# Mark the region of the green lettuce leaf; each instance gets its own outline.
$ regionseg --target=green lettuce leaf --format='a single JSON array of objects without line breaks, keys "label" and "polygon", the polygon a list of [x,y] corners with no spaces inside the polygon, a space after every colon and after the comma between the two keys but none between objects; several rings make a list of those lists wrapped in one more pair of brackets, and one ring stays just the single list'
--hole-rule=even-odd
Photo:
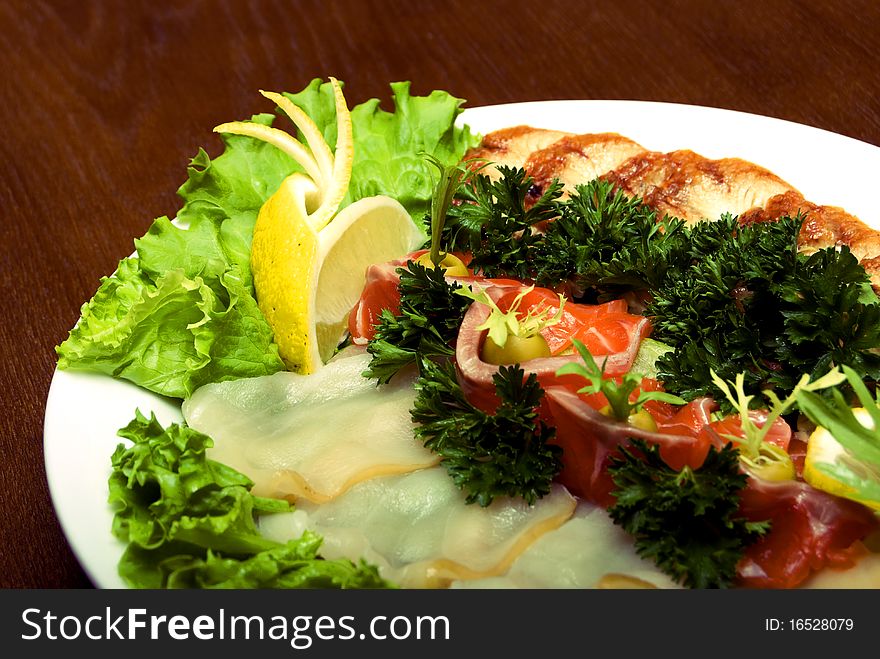
[{"label": "green lettuce leaf", "polygon": [[130,446],[119,445],[112,457],[112,471],[109,481],[109,501],[114,507],[113,535],[129,544],[119,564],[120,575],[129,586],[146,588],[185,587],[386,587],[374,566],[345,560],[329,561],[317,557],[322,538],[310,532],[284,545],[261,536],[254,515],[289,511],[290,505],[285,501],[252,496],[249,492],[253,484],[246,476],[229,467],[207,458],[206,452],[214,443],[209,437],[179,423],[164,428],[153,415],[148,419],[137,411],[135,419],[118,434],[132,442]]},{"label": "green lettuce leaf", "polygon": [[153,280],[142,269],[137,258],[122,260],[114,275],[104,279],[94,298],[82,307],[80,321],[58,349],[59,368],[83,368],[126,379],[162,395],[185,398],[201,385],[222,380],[271,374],[283,368],[271,331],[235,267],[212,278],[213,288],[200,276],[189,279],[181,269],[170,270]]},{"label": "green lettuce leaf", "polygon": [[[283,369],[270,329],[256,304],[249,260],[253,228],[260,208],[289,174],[302,169],[288,156],[269,144],[246,136],[222,135],[225,151],[213,160],[203,149],[191,160],[187,180],[178,191],[184,203],[174,224],[166,217],[157,218],[145,236],[135,241],[138,257],[122,260],[115,275],[104,279],[93,299],[82,308],[82,319],[57,349],[59,368],[92,370],[123,378],[157,393],[173,397],[185,397],[203,383],[268,374]],[[409,95],[409,83],[393,83],[395,112],[381,111],[375,98],[352,110],[355,159],[347,203],[374,194],[394,195],[420,221],[431,195],[430,170],[420,154],[424,150],[445,163],[456,162],[477,139],[467,130],[453,126],[463,101],[440,91],[421,98]],[[316,79],[300,93],[289,96],[313,118],[333,147],[336,138],[335,107],[331,86]],[[277,119],[275,114],[258,114],[250,120],[269,126]]]},{"label": "green lettuce leaf", "polygon": [[381,578],[376,567],[361,561],[357,564],[349,561],[320,559],[317,554],[322,540],[317,534],[306,530],[300,538],[246,558],[230,558],[209,550],[204,557],[187,553],[187,547],[172,543],[161,550],[145,550],[136,545],[130,545],[119,564],[120,574],[131,587],[176,589],[183,588],[219,589],[266,588],[319,588],[364,589],[388,588],[392,586]]},{"label": "green lettuce leaf", "polygon": [[[459,162],[469,148],[477,145],[481,139],[467,128],[456,127],[455,122],[464,101],[438,89],[425,96],[413,96],[410,92],[410,82],[391,83],[393,112],[382,110],[378,99],[371,99],[355,107],[351,113],[355,150],[349,192],[342,205],[373,195],[388,195],[398,200],[410,213],[420,226],[428,209],[432,193],[432,167],[424,157],[425,153],[432,155],[446,166]],[[317,123],[330,147],[334,149],[337,137],[334,98],[331,85],[315,78],[302,92],[285,95],[307,113]]]}]

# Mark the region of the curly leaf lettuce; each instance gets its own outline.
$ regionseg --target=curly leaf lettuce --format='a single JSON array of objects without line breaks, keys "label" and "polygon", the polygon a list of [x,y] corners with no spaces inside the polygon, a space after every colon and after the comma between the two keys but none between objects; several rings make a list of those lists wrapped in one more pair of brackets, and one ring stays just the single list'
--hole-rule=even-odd
[{"label": "curly leaf lettuce", "polygon": [[[410,82],[391,83],[394,110],[390,112],[380,109],[380,100],[373,98],[355,107],[351,113],[355,151],[349,192],[342,205],[373,195],[388,195],[398,200],[419,224],[429,208],[433,184],[432,167],[423,155],[430,154],[445,166],[459,162],[469,148],[478,144],[480,139],[468,129],[454,126],[464,101],[438,89],[425,96],[410,95]],[[302,92],[285,95],[304,110],[317,124],[331,148],[336,147],[336,125],[334,99],[331,85],[315,78]]]},{"label": "curly leaf lettuce", "polygon": [[[160,216],[143,237],[135,241],[138,257],[123,260],[115,274],[104,279],[94,298],[82,308],[82,319],[57,349],[59,368],[94,370],[123,378],[164,396],[185,397],[203,383],[268,374],[283,369],[270,329],[255,303],[250,261],[251,236],[259,209],[287,176],[300,169],[298,164],[273,146],[246,136],[222,135],[225,151],[213,160],[203,149],[191,160],[187,180],[178,191],[184,202],[175,222]],[[355,142],[355,162],[346,204],[373,194],[387,194],[399,200],[419,220],[431,197],[430,172],[420,153],[428,152],[444,163],[457,162],[478,139],[467,130],[453,126],[463,101],[440,91],[421,98],[409,95],[409,83],[393,83],[395,112],[382,111],[375,99],[356,107],[352,113]],[[335,106],[329,84],[314,80],[302,92],[288,96],[313,118],[332,146],[336,139]],[[269,125],[277,118],[272,114],[258,114],[250,120]]]},{"label": "curly leaf lettuce", "polygon": [[272,374],[283,368],[269,327],[235,267],[213,278],[213,288],[200,275],[190,280],[181,269],[170,270],[153,280],[144,272],[138,258],[122,260],[114,276],[105,278],[93,299],[82,307],[80,321],[59,349],[59,368],[83,368],[126,379],[157,393],[173,397],[185,398],[203,384],[228,379]]},{"label": "curly leaf lettuce", "polygon": [[109,501],[115,508],[113,535],[129,544],[119,564],[119,573],[129,586],[146,588],[243,587],[307,587],[370,588],[387,587],[374,566],[345,560],[329,561],[317,557],[322,538],[310,532],[285,544],[262,537],[257,528],[254,515],[288,511],[288,502],[250,495],[252,483],[246,476],[225,465],[206,458],[206,451],[214,442],[207,436],[178,423],[164,428],[153,415],[148,419],[137,411],[136,418],[118,433],[133,442],[128,448],[120,444],[112,456],[112,472],[109,481]]}]

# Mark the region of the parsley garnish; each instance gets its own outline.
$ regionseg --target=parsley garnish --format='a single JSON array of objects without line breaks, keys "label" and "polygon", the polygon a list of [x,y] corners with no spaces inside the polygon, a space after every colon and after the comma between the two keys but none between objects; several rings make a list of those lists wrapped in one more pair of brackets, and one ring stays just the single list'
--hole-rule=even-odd
[{"label": "parsley garnish", "polygon": [[488,414],[472,405],[466,398],[457,380],[454,366],[449,359],[435,363],[424,359],[420,364],[421,375],[416,384],[418,395],[411,413],[414,422],[418,423],[415,433],[425,446],[441,456],[441,461],[456,484],[467,493],[467,502],[487,506],[498,496],[520,496],[530,504],[548,493],[552,482],[561,469],[561,448],[547,443],[554,437],[555,431],[538,419],[536,410],[544,394],[533,373],[524,379],[524,372],[519,366],[501,367],[493,379],[500,403],[494,415]]},{"label": "parsley garnish", "polygon": [[[461,189],[462,204],[449,210],[447,242],[475,254],[471,265],[489,276],[512,276],[552,287],[567,284],[579,300],[605,300],[635,289],[646,292],[652,300],[646,312],[655,327],[654,337],[674,348],[658,360],[658,375],[667,390],[690,400],[707,394],[728,404],[710,376],[712,370],[729,382],[743,372],[745,390],[753,395],[771,386],[784,396],[792,391],[804,372],[815,378],[836,365],[849,364],[866,380],[880,379],[880,305],[864,270],[847,247],[823,249],[810,256],[796,251],[802,216],[742,227],[732,214],[688,227],[676,218],[658,218],[651,208],[614,190],[611,184],[600,179],[578,187],[563,201],[559,185],[550,185],[535,205],[527,209],[526,198],[531,182],[524,171],[502,167],[499,181],[480,175]],[[533,225],[550,219],[544,234],[531,231]]]},{"label": "parsley garnish", "polygon": [[489,277],[505,275],[527,280],[531,276],[534,264],[530,263],[533,248],[542,238],[530,230],[533,225],[552,219],[558,214],[557,201],[562,191],[562,184],[556,181],[548,187],[537,201],[527,209],[525,199],[532,182],[523,169],[500,166],[501,178],[494,181],[482,174],[475,176],[469,185],[461,188],[461,204],[450,208],[444,229],[446,249],[472,252],[471,268]]},{"label": "parsley garnish", "polygon": [[545,234],[534,250],[535,277],[540,284],[552,287],[564,282],[573,283],[578,290],[595,289],[600,298],[615,297],[628,290],[653,288],[661,282],[668,268],[682,250],[684,223],[677,219],[657,218],[655,211],[638,200],[626,197],[619,191],[614,191],[611,183],[597,179],[585,185],[578,185],[568,200],[558,205],[559,217],[548,226]]},{"label": "parsley garnish", "polygon": [[637,553],[655,562],[660,569],[685,586],[695,588],[722,588],[730,586],[736,575],[736,566],[745,548],[769,529],[769,522],[750,522],[738,515],[741,490],[746,486],[747,476],[739,470],[738,451],[729,444],[718,451],[712,446],[703,465],[697,469],[686,467],[679,472],[668,467],[660,456],[658,447],[639,440],[632,440],[633,450],[621,447],[621,457],[613,456],[609,468],[616,488],[613,493],[617,502],[607,510],[613,521],[634,537]]},{"label": "parsley garnish", "polygon": [[405,269],[399,269],[400,312],[396,315],[386,309],[382,312],[374,337],[366,348],[373,358],[363,376],[377,378],[381,384],[387,383],[398,371],[416,362],[419,357],[449,356],[454,353],[449,344],[456,337],[465,312],[471,301],[454,293],[462,287],[456,283],[448,283],[441,268],[425,268],[411,260]]},{"label": "parsley garnish", "polygon": [[814,377],[836,365],[847,365],[873,380],[880,378],[880,302],[871,289],[868,276],[848,247],[842,246],[839,251],[833,248],[823,249],[809,256],[800,255],[795,267],[776,291],[781,301],[784,340],[780,341],[776,351],[778,360],[791,368],[774,380],[790,390],[799,373],[808,372]]},{"label": "parsley garnish", "polygon": [[658,359],[659,376],[666,388],[690,399],[707,394],[725,403],[725,398],[711,378],[711,370],[730,382],[743,372],[745,390],[752,394],[773,386],[785,395],[793,390],[804,373],[816,378],[836,365],[850,364],[864,377],[876,380],[880,374],[880,306],[868,287],[868,276],[848,248],[827,248],[809,256],[796,252],[797,236],[803,218],[784,218],[778,221],[741,228],[732,216],[724,216],[719,222],[703,223],[689,233],[694,240],[690,266],[670,272],[655,291],[647,312],[655,326],[655,337],[673,346],[675,350]]}]

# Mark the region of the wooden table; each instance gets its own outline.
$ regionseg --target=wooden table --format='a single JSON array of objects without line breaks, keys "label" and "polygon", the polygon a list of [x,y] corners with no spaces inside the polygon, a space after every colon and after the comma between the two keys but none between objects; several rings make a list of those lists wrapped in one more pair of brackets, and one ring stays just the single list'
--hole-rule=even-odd
[{"label": "wooden table", "polygon": [[721,107],[769,115],[816,126],[880,145],[880,61],[876,49],[880,32],[880,4],[873,2],[713,2],[696,0],[657,2],[579,2],[333,1],[259,2],[194,0],[186,2],[109,0],[40,2],[15,0],[0,4],[0,121],[3,128],[0,146],[0,275],[2,282],[0,449],[0,585],[7,587],[85,587],[90,585],[64,539],[50,501],[43,464],[42,429],[46,397],[55,362],[54,349],[78,319],[79,309],[158,215],[173,215],[180,204],[174,192],[185,177],[185,166],[201,145],[213,155],[221,146],[210,127],[266,109],[255,93],[259,88],[298,91],[312,78],[333,75],[345,81],[350,105],[372,97],[387,98],[389,81],[412,80],[415,94],[443,88],[475,105],[562,98],[656,100]]}]

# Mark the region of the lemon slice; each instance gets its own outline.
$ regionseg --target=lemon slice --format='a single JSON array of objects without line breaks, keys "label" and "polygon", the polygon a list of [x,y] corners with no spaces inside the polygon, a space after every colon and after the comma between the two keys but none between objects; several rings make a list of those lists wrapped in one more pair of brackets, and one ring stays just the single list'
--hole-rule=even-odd
[{"label": "lemon slice", "polygon": [[[827,492],[831,494],[856,501],[874,509],[880,510],[880,504],[876,501],[867,501],[856,496],[854,489],[830,475],[818,469],[818,464],[835,464],[847,453],[845,449],[826,428],[819,426],[812,434],[809,439],[805,458],[803,476],[805,481],[817,489]],[[873,429],[873,423],[869,412],[863,408],[855,408],[852,413],[860,423],[867,428]]]},{"label": "lemon slice", "polygon": [[281,357],[289,370],[304,374],[315,372],[332,356],[345,331],[348,315],[362,291],[368,265],[398,258],[419,246],[425,239],[401,204],[388,196],[366,197],[337,212],[348,190],[354,154],[351,119],[339,83],[331,77],[336,106],[337,126],[337,151],[333,154],[314,122],[287,98],[270,92],[262,92],[288,115],[304,135],[308,147],[282,130],[248,122],[235,122],[219,125],[214,131],[251,136],[276,146],[301,164],[306,173],[291,174],[261,208],[255,224],[251,252],[251,265],[258,305],[272,328]]}]

